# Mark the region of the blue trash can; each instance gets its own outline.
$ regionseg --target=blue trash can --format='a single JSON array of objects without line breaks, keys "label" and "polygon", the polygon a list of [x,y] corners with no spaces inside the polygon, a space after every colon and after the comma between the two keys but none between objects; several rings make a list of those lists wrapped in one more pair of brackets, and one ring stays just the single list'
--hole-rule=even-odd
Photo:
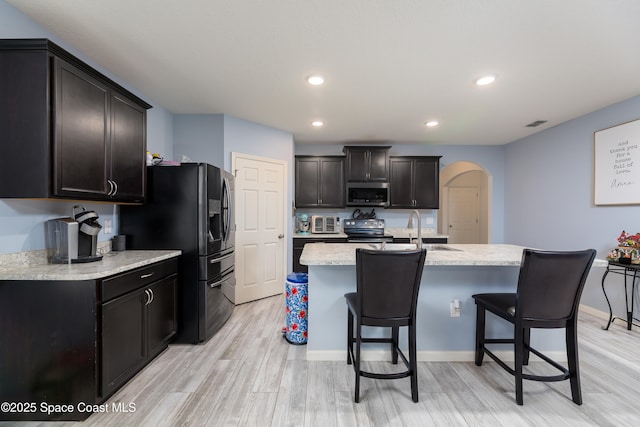
[{"label": "blue trash can", "polygon": [[306,344],[308,336],[308,277],[307,273],[291,273],[287,275],[285,294],[286,296],[286,318],[285,339],[292,344]]}]

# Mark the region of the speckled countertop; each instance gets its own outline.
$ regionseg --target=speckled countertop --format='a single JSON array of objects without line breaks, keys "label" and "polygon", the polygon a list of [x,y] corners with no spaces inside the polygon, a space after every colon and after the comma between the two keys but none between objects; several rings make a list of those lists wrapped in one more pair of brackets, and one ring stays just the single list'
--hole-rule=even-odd
[{"label": "speckled countertop", "polygon": [[73,264],[37,264],[10,269],[0,270],[0,280],[90,280],[102,278],[175,257],[181,254],[181,250],[126,250],[128,251],[106,253],[101,261]]},{"label": "speckled countertop", "polygon": [[[451,248],[456,250],[428,250],[425,265],[444,266],[519,266],[521,262],[523,247],[514,245],[502,244],[449,244],[445,245],[437,245]],[[373,249],[370,245],[365,243],[328,243],[314,243],[305,245],[304,249],[300,258],[300,263],[304,265],[355,265],[355,248]],[[603,267],[607,266],[607,261],[597,259],[594,263],[593,267]]]}]

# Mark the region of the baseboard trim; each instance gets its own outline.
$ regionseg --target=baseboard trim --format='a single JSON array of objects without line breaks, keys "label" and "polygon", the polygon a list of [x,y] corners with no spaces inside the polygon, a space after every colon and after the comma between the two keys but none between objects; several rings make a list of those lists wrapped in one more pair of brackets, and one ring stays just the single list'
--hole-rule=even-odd
[{"label": "baseboard trim", "polygon": [[579,308],[579,312],[583,312],[587,314],[593,315],[593,316],[607,320],[609,319],[609,313],[584,305],[580,305]]}]

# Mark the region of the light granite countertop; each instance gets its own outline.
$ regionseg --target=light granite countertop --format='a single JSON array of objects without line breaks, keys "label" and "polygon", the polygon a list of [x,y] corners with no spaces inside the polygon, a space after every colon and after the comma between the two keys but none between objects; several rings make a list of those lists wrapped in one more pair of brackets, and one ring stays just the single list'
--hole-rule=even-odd
[{"label": "light granite countertop", "polygon": [[[524,247],[515,245],[503,244],[436,244],[433,246],[450,248],[454,250],[431,250],[427,247],[427,257],[424,265],[443,266],[520,266]],[[327,266],[348,265],[355,265],[355,248],[373,249],[371,245],[366,243],[313,243],[305,245],[300,260],[300,264],[312,266],[323,265]],[[595,259],[593,267],[606,267],[606,260]]]},{"label": "light granite countertop", "polygon": [[181,250],[126,250],[128,251],[106,253],[101,261],[73,264],[38,264],[0,271],[0,280],[92,280],[102,278],[175,257],[181,255]]}]

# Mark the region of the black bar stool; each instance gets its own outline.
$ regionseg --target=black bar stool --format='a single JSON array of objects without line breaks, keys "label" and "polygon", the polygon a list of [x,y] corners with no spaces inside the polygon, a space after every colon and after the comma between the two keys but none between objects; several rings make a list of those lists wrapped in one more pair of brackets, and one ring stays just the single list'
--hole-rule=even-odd
[{"label": "black bar stool", "polygon": [[[377,379],[395,379],[411,377],[411,392],[413,401],[418,402],[417,364],[416,359],[416,328],[415,319],[418,293],[426,255],[426,249],[411,251],[384,251],[356,249],[357,292],[345,294],[348,311],[348,349],[347,364],[353,363],[355,374],[355,403],[359,402],[360,376]],[[368,372],[361,369],[361,343],[391,343],[392,363],[397,364],[399,354],[407,370],[399,373],[385,374]],[[391,338],[362,338],[362,325],[391,328]],[[399,327],[408,326],[409,359],[398,347]]]},{"label": "black bar stool", "polygon": [[[596,253],[593,249],[568,252],[541,251],[524,249],[516,293],[490,293],[473,295],[477,307],[475,364],[481,367],[484,354],[488,355],[509,373],[515,376],[516,400],[519,405],[523,405],[523,379],[542,381],[555,381],[570,380],[572,399],[578,405],[583,404],[580,386],[577,333],[577,316],[579,300]],[[530,346],[530,332],[531,328],[565,328],[568,369],[546,356]],[[513,338],[499,339],[490,339],[485,337],[485,314],[486,310],[515,325]],[[523,366],[528,364],[530,351],[559,370],[562,374],[545,376],[528,374],[523,374]],[[486,344],[506,344],[514,344],[514,370],[486,348]]]}]

